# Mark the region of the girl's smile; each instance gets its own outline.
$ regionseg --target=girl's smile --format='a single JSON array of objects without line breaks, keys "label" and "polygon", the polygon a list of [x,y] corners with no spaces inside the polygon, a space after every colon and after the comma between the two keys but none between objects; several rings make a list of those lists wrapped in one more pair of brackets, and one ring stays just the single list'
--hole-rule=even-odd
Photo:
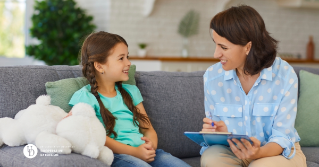
[{"label": "girl's smile", "polygon": [[128,73],[129,69],[125,70],[123,70],[123,73],[127,75],[128,75]]}]

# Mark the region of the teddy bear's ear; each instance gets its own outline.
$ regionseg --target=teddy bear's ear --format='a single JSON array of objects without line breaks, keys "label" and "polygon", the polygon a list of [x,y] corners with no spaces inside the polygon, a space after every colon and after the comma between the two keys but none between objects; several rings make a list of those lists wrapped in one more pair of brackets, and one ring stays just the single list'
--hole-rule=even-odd
[{"label": "teddy bear's ear", "polygon": [[36,104],[39,105],[50,105],[51,101],[51,99],[49,95],[43,95],[39,96],[36,100]]}]

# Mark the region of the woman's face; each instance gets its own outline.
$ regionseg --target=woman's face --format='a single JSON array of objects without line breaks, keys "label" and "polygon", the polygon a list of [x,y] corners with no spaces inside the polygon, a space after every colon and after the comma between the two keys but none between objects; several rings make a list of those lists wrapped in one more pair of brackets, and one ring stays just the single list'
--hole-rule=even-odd
[{"label": "woman's face", "polygon": [[212,29],[213,41],[215,42],[216,46],[214,56],[214,58],[220,59],[222,66],[225,71],[236,69],[236,68],[243,69],[245,62],[247,56],[249,52],[251,46],[251,42],[248,42],[246,46],[236,45],[232,43],[225,38],[219,35],[213,30]]}]

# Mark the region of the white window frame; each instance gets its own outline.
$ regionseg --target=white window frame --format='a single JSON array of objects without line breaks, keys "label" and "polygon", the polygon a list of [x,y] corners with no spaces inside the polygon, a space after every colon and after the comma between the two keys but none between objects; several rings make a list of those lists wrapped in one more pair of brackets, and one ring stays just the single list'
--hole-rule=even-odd
[{"label": "white window frame", "polygon": [[[32,24],[31,18],[34,10],[33,8],[35,0],[25,0],[25,7],[26,5],[25,12],[25,23],[24,27],[25,37],[25,44],[26,46],[34,43],[38,41],[36,39],[32,39],[30,35],[29,30],[31,28]],[[44,65],[46,64],[42,61],[34,59],[34,58],[27,55],[26,55],[22,58],[16,58],[4,57],[0,57],[0,66],[8,66],[27,65]]]}]

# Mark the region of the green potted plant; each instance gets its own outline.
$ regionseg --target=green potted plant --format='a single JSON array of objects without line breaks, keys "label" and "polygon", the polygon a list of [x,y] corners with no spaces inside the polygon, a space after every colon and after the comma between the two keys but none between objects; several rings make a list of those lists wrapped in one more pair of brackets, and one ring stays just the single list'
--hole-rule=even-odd
[{"label": "green potted plant", "polygon": [[183,18],[180,22],[179,25],[178,32],[183,38],[182,56],[183,57],[188,57],[188,38],[198,33],[199,21],[199,13],[196,12],[192,10],[190,10]]},{"label": "green potted plant", "polygon": [[147,53],[146,49],[147,45],[146,43],[139,43],[138,46],[139,44],[138,56],[141,57],[145,57],[146,55],[146,51]]},{"label": "green potted plant", "polygon": [[40,1],[35,1],[34,9],[35,11],[32,17],[32,28],[30,29],[30,33],[32,37],[37,38],[40,42],[39,44],[26,46],[26,53],[36,59],[42,60],[48,65],[75,65],[79,64],[78,59],[79,50],[80,50],[83,39],[89,34],[94,31],[96,26],[92,24],[93,17],[86,15],[84,10],[76,6],[75,0],[44,0]]}]

